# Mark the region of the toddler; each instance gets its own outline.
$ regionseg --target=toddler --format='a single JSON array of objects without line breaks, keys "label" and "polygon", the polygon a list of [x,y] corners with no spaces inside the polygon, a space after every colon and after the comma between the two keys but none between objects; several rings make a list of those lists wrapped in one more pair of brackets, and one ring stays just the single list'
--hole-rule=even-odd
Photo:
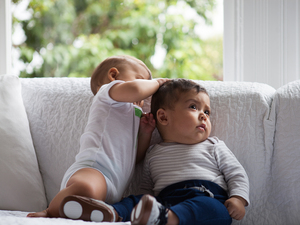
[{"label": "toddler", "polygon": [[150,71],[142,61],[130,56],[114,56],[106,59],[98,65],[91,77],[91,90],[95,96],[90,109],[88,121],[85,130],[80,139],[80,150],[73,165],[66,171],[61,184],[61,190],[54,198],[47,209],[41,212],[33,213],[28,214],[28,217],[63,217],[93,221],[109,221],[105,215],[89,211],[85,200],[91,198],[98,202],[105,201],[110,204],[120,201],[125,190],[132,176],[135,164],[144,158],[146,150],[149,146],[151,135],[155,127],[155,122],[150,114],[143,115],[141,109],[144,99],[152,95],[167,79],[160,79],[152,80]]}]

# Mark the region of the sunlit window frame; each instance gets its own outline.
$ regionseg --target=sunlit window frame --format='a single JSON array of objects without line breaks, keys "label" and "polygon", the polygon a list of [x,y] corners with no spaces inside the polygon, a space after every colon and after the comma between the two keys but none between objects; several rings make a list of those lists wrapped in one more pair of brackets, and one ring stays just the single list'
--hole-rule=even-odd
[{"label": "sunlit window frame", "polygon": [[0,3],[0,55],[0,74],[10,74],[11,72],[11,54],[12,42],[11,38],[12,28],[11,4],[11,0],[1,0]]}]

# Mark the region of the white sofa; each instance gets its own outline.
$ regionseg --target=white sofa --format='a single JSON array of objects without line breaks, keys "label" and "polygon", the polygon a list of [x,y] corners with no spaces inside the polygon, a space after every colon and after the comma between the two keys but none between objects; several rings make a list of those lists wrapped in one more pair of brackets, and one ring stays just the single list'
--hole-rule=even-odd
[{"label": "white sofa", "polygon": [[[0,224],[77,224],[82,225],[91,223],[58,218],[54,219],[46,218],[40,218],[34,219],[25,217],[28,211],[39,211],[45,209],[49,203],[59,190],[61,180],[65,171],[71,164],[79,149],[79,139],[87,121],[89,109],[93,96],[90,90],[89,78],[19,78],[7,75],[0,77],[0,214]],[[300,224],[300,97],[300,81],[295,81],[276,90],[268,85],[259,83],[206,81],[196,81],[203,85],[208,91],[211,98],[212,116],[212,135],[217,136],[226,143],[239,160],[246,170],[250,181],[250,198],[251,204],[246,209],[246,215],[242,221],[233,221],[233,224],[245,224],[268,225],[281,224],[293,225]],[[138,186],[141,176],[141,163],[136,168],[135,175],[125,195],[138,193]],[[152,143],[158,142],[160,138],[156,130],[152,139]],[[143,111],[149,111],[150,99],[147,100]],[[128,222],[115,224],[131,224]]]}]

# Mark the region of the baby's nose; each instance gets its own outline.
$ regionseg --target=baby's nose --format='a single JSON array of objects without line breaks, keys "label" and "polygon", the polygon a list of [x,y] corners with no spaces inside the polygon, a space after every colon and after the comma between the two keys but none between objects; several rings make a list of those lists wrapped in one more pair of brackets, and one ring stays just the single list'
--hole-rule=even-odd
[{"label": "baby's nose", "polygon": [[199,119],[204,120],[208,119],[207,118],[206,114],[204,112],[200,112],[199,117]]}]

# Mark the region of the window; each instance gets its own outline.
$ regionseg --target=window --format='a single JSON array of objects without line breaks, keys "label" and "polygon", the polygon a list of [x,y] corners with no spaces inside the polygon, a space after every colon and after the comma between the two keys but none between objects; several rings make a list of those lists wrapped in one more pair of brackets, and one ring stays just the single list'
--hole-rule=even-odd
[{"label": "window", "polygon": [[[217,65],[224,64],[224,81],[243,81],[260,82],[265,83],[277,88],[289,82],[300,78],[300,17],[300,4],[299,0],[291,0],[287,1],[283,0],[274,1],[270,0],[263,1],[241,0],[225,0],[224,5],[224,62],[218,61]],[[193,68],[192,64],[188,65],[189,70],[182,66],[180,60],[180,55],[177,51],[173,51],[170,58],[165,57],[166,45],[159,46],[161,36],[157,33],[158,37],[156,42],[152,45],[154,49],[153,54],[156,58],[147,58],[146,63],[153,65],[153,70],[157,70],[161,68],[162,73],[157,73],[157,76],[168,76],[167,69],[162,67],[179,66],[179,73],[184,75],[184,72],[192,70],[192,74],[202,73],[200,67]],[[0,37],[0,73],[11,73],[10,66],[10,57],[11,35],[10,37],[11,28],[9,25],[11,20],[8,12],[10,12],[10,0],[0,1],[0,28],[3,32]],[[141,40],[132,38],[132,45],[138,47]],[[82,43],[79,38],[73,43],[78,47]],[[185,43],[186,47],[191,48],[191,44]],[[101,52],[101,57],[108,53]],[[46,45],[45,49],[53,47]],[[199,52],[193,45],[194,51]],[[162,59],[167,60],[162,64]],[[180,31],[186,31],[187,27]],[[192,59],[186,62],[193,62]],[[66,76],[67,73],[62,73]],[[215,47],[219,45],[212,45]]]},{"label": "window", "polygon": [[46,0],[42,1],[18,0],[13,0],[12,7],[13,15],[12,40],[14,47],[12,51],[13,59],[13,72],[22,76],[37,77],[48,76],[53,77],[57,76],[82,77],[89,76],[100,61],[111,55],[124,54],[130,54],[144,61],[151,70],[155,77],[183,77],[192,79],[215,80],[223,80],[223,0],[189,1],[142,1],[122,0],[100,1],[96,0],[82,1],[65,0],[59,1]]}]

